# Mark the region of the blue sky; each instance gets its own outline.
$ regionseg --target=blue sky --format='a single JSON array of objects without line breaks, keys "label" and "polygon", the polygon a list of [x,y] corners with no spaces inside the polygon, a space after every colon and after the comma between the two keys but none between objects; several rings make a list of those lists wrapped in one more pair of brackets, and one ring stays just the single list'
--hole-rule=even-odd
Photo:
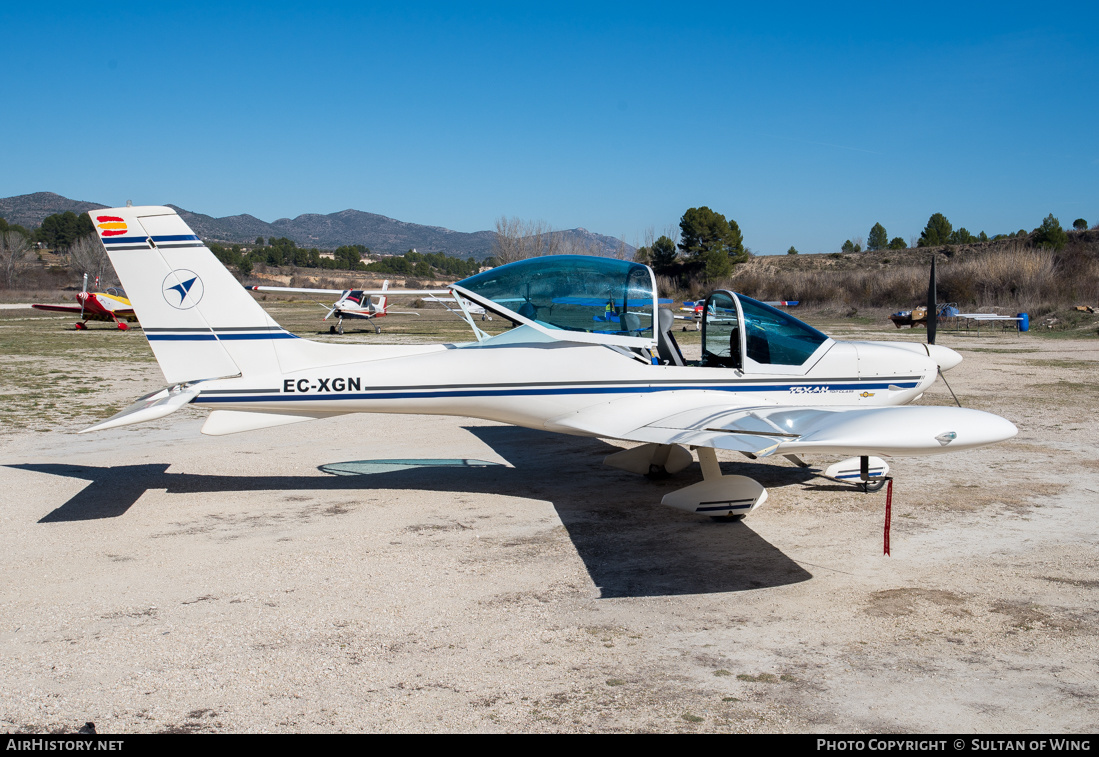
[{"label": "blue sky", "polygon": [[1099,223],[1099,34],[1099,5],[1092,3],[887,4],[489,3],[321,3],[45,4],[0,2],[5,117],[0,120],[0,197],[45,190],[104,204],[172,204],[216,216],[249,213],[265,220],[352,208],[463,231],[490,229],[501,214],[616,235],[636,245],[651,226],[659,235],[692,206],[706,205],[738,221],[748,246],[758,253],[827,252],[868,233],[875,221],[907,240],[937,211],[974,233],[1030,230],[1051,212],[1067,227],[1078,217]]}]

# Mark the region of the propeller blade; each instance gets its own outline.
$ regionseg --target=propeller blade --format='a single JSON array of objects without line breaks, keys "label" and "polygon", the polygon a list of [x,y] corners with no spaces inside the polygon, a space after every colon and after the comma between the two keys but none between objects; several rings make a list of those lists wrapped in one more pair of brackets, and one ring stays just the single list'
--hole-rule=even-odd
[{"label": "propeller blade", "polygon": [[935,344],[937,321],[936,277],[936,264],[934,254],[931,261],[931,269],[927,300],[927,313],[926,317],[927,337],[927,343],[931,345]]},{"label": "propeller blade", "polygon": [[339,303],[332,306],[322,320],[325,321],[337,310]]},{"label": "propeller blade", "polygon": [[80,297],[81,309],[80,317],[83,321],[84,318],[84,313],[85,303],[87,295],[87,289],[88,277],[87,273],[83,273],[82,295],[84,295]]}]

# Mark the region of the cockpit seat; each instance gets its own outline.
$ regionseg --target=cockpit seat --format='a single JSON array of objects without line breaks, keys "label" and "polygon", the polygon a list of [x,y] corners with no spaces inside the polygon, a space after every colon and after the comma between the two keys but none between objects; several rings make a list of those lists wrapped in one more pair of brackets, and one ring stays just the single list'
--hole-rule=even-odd
[{"label": "cockpit seat", "polygon": [[729,360],[729,366],[736,369],[741,370],[742,368],[740,338],[740,333],[739,328],[734,327],[730,333]]},{"label": "cockpit seat", "polygon": [[675,315],[669,310],[660,307],[658,311],[658,322],[657,345],[658,356],[663,364],[669,365],[684,366],[686,362],[671,330],[674,325]]}]

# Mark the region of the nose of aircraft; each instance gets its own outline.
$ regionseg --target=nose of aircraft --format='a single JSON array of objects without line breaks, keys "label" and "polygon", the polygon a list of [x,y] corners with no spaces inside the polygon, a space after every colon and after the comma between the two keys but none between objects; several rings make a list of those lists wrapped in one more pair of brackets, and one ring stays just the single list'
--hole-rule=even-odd
[{"label": "nose of aircraft", "polygon": [[949,370],[962,362],[962,356],[952,349],[937,345],[926,345],[928,353],[932,360],[938,364],[939,368],[943,371]]}]

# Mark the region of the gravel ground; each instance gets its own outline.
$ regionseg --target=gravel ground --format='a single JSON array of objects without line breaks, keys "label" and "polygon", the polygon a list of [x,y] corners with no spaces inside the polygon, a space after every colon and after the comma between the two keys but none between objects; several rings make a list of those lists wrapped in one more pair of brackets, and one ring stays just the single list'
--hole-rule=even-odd
[{"label": "gravel ground", "polygon": [[[945,336],[939,341],[960,350],[966,361],[947,376],[964,404],[1004,415],[1020,426],[1018,438],[992,448],[942,457],[896,461],[891,557],[881,555],[885,493],[865,495],[779,461],[765,465],[722,453],[725,470],[755,477],[771,491],[767,505],[740,524],[718,524],[660,506],[661,495],[701,478],[697,465],[657,483],[600,464],[615,444],[459,419],[410,416],[353,416],[219,438],[199,435],[203,413],[191,408],[153,424],[77,437],[72,423],[0,433],[0,727],[8,731],[70,731],[91,720],[101,732],[498,732],[1093,732],[1099,719],[1097,463],[1094,455],[1099,341]],[[155,365],[145,361],[122,382],[101,385],[95,398],[112,407],[163,385]],[[451,465],[382,465],[363,462],[390,459],[455,460]],[[941,383],[923,402],[951,402]]]}]

